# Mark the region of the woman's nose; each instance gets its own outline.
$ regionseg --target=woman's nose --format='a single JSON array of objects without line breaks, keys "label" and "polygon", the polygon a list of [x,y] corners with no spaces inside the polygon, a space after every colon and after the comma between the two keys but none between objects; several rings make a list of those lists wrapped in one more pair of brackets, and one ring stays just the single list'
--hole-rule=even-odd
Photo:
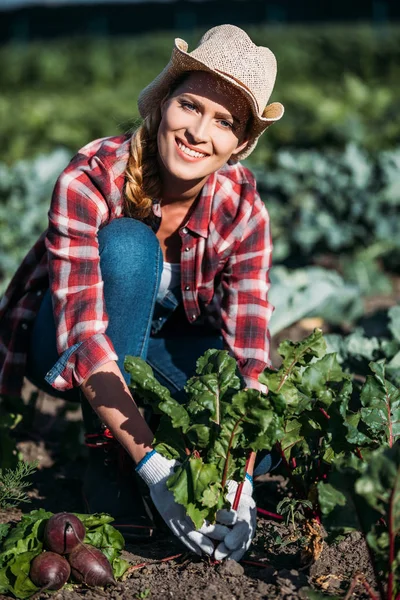
[{"label": "woman's nose", "polygon": [[187,128],[187,132],[193,142],[198,143],[204,142],[209,140],[209,123],[207,119],[202,116],[199,118]]}]

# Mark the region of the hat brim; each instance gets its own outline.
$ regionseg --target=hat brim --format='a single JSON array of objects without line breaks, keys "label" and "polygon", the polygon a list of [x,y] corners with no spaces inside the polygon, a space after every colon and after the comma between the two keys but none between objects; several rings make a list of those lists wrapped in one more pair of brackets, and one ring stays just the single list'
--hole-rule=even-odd
[{"label": "hat brim", "polygon": [[188,45],[184,40],[176,38],[170,61],[164,69],[139,95],[138,104],[139,111],[142,118],[146,118],[156,105],[160,105],[174,83],[184,73],[192,71],[203,71],[211,73],[217,77],[228,82],[243,93],[249,104],[252,114],[252,122],[247,134],[250,143],[237,155],[232,157],[231,161],[236,162],[247,157],[255,147],[260,136],[268,127],[280,119],[284,113],[284,106],[278,102],[273,102],[264,108],[260,117],[260,108],[250,90],[239,81],[225,73],[210,67],[187,52]]}]

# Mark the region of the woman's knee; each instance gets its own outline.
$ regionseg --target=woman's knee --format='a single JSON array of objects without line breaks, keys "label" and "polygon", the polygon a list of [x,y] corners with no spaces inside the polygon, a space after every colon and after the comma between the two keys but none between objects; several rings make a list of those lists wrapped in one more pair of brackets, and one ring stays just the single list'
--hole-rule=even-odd
[{"label": "woman's knee", "polygon": [[162,264],[162,255],[158,239],[150,227],[137,220],[129,218],[116,219],[99,231],[98,235],[101,269],[103,276],[115,278],[121,276],[129,279],[130,274],[134,276],[145,274],[149,277],[153,271],[156,277],[160,269],[160,261]]}]

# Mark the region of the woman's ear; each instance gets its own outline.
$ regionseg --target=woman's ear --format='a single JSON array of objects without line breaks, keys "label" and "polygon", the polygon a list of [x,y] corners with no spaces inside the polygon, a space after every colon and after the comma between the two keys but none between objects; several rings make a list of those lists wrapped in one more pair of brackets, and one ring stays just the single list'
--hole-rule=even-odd
[{"label": "woman's ear", "polygon": [[242,143],[238,145],[232,153],[232,155],[236,155],[243,151],[244,150],[248,144],[249,140],[245,139]]}]

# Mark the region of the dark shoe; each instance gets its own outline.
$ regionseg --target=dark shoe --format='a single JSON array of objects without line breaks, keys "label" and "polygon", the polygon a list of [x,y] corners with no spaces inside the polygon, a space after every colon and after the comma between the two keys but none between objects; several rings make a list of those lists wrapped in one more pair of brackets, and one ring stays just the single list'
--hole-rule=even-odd
[{"label": "dark shoe", "polygon": [[[88,513],[106,512],[114,517],[113,526],[120,531],[126,540],[147,540],[152,537],[154,530],[154,522],[147,501],[143,496],[141,486],[134,469],[134,464],[124,449],[114,438],[109,430],[101,424],[97,416],[89,405],[84,407],[84,402],[82,402],[82,408],[86,432],[86,444],[89,450],[89,460],[83,483],[83,499]],[[96,428],[97,432],[92,430]]]}]

